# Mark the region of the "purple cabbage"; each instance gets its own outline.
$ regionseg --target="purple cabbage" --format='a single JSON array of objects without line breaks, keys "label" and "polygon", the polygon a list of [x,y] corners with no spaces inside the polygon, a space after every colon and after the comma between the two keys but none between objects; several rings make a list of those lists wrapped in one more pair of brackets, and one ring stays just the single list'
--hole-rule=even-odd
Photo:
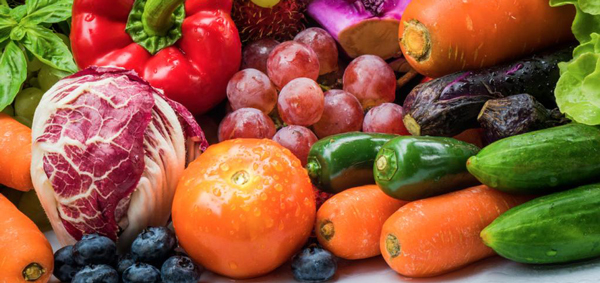
[{"label": "purple cabbage", "polygon": [[106,68],[92,67],[60,81],[44,95],[36,111],[33,123],[32,174],[33,184],[60,242],[65,245],[80,239],[85,234],[97,233],[118,241],[121,248],[127,247],[139,232],[148,226],[166,225],[170,215],[172,201],[178,180],[188,162],[196,158],[208,145],[201,129],[187,109],[178,103],[170,100],[131,71],[118,68]]}]

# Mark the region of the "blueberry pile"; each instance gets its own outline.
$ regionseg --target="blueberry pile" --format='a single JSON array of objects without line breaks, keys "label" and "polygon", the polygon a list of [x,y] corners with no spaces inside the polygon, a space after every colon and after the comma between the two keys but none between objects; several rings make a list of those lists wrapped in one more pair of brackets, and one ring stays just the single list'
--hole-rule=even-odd
[{"label": "blueberry pile", "polygon": [[189,257],[175,251],[177,243],[174,233],[166,227],[149,227],[139,234],[132,244],[130,253],[118,255],[116,244],[109,238],[95,234],[85,236],[73,246],[67,246],[60,249],[54,254],[55,262],[54,276],[62,282],[85,283],[197,283],[202,271]]},{"label": "blueberry pile", "polygon": [[335,274],[337,270],[337,260],[335,256],[326,250],[316,244],[312,244],[303,249],[293,257],[291,266],[293,275],[296,280],[302,282],[322,282],[330,280]]}]

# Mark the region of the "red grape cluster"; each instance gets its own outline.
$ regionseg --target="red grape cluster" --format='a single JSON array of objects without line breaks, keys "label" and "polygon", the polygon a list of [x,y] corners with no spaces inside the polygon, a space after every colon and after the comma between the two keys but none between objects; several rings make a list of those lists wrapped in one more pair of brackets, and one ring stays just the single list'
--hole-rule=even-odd
[{"label": "red grape cluster", "polygon": [[[396,88],[396,77],[390,66],[379,57],[371,55],[360,56],[352,61],[343,72],[343,90],[333,89],[324,93],[322,86],[316,82],[319,76],[338,71],[338,50],[335,40],[325,30],[318,28],[309,28],[298,34],[293,40],[281,43],[270,39],[265,39],[254,42],[244,48],[243,55],[242,70],[233,76],[229,82],[227,90],[230,112],[219,125],[219,140],[239,138],[271,138],[292,151],[305,165],[309,149],[318,139],[341,133],[357,131],[389,133],[409,135],[402,122],[402,106],[394,104]],[[285,124],[278,130],[273,120],[275,116]]]}]

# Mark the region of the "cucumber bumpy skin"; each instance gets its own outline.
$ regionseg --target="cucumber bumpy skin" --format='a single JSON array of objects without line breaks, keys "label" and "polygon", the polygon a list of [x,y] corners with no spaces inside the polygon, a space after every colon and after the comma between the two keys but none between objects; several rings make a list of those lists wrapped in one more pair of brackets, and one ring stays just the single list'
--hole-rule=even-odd
[{"label": "cucumber bumpy skin", "polygon": [[538,198],[509,210],[499,217],[481,232],[481,237],[486,245],[490,247],[500,255],[513,261],[532,264],[542,264],[565,263],[592,258],[600,256],[600,184],[594,184]]},{"label": "cucumber bumpy skin", "polygon": [[600,129],[596,127],[574,123],[515,136],[500,140],[484,148],[475,156],[470,158],[467,163],[467,169],[482,183],[496,189],[509,193],[532,194],[544,194],[568,188],[600,181]]}]

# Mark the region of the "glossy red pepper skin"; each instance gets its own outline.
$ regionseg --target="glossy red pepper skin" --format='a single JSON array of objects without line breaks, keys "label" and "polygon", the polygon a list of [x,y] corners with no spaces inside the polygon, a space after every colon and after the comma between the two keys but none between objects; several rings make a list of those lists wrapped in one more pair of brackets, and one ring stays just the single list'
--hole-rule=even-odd
[{"label": "glossy red pepper skin", "polygon": [[195,115],[203,114],[225,99],[228,80],[239,70],[241,59],[241,44],[238,31],[230,16],[233,0],[189,0],[185,2],[186,17],[182,25],[182,36],[175,45],[163,49],[154,55],[133,41],[125,29],[134,0],[75,0],[73,7],[71,43],[75,61],[81,69],[92,65],[105,66],[116,66],[134,70],[152,85],[163,90],[168,97],[183,104]]}]

